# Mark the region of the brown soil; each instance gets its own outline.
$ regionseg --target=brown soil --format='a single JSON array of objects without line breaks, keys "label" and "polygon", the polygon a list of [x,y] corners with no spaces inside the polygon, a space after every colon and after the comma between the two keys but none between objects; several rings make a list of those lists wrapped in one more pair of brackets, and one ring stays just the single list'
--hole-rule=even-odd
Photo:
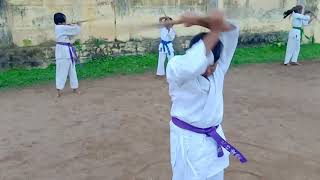
[{"label": "brown soil", "polygon": [[[123,76],[91,81],[81,81],[82,96],[77,96],[67,89],[61,98],[56,98],[53,86],[40,86],[19,90],[1,91],[0,97],[0,180],[169,180],[171,176],[171,170],[169,162],[169,113],[170,103],[165,80],[156,79],[152,73],[136,76]],[[320,123],[320,63],[312,62],[296,67],[286,67],[276,64],[250,65],[232,68],[226,79],[225,86],[225,108],[224,129],[230,142],[237,146],[249,158],[249,163],[242,165],[232,157],[231,165],[226,172],[226,180],[317,180],[320,176],[320,137],[319,133]]]}]

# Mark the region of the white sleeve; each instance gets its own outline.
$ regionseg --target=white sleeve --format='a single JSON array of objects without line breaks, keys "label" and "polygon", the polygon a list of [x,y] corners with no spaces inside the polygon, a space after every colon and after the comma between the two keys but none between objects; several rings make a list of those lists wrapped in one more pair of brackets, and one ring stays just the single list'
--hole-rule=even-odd
[{"label": "white sleeve", "polygon": [[178,84],[178,85],[182,85],[185,81],[195,78],[198,76],[203,74],[208,66],[208,63],[206,55],[206,48],[204,43],[201,39],[199,42],[195,44],[187,51],[185,55],[173,57],[169,62],[166,69],[167,73],[167,78],[168,82],[174,82]]},{"label": "white sleeve", "polygon": [[63,35],[74,36],[80,34],[80,26],[76,25],[71,25],[73,26],[67,25],[62,27],[64,28],[62,29],[63,33],[62,33]]},{"label": "white sleeve", "polygon": [[310,16],[306,15],[304,15],[297,13],[293,13],[292,17],[293,15],[293,19],[294,18],[302,20],[306,20],[309,21],[310,20]]},{"label": "white sleeve", "polygon": [[218,59],[218,64],[217,68],[220,68],[224,73],[224,74],[228,71],[230,64],[235,52],[238,42],[239,35],[240,33],[239,26],[232,23],[230,23],[230,24],[235,27],[231,30],[227,32],[224,32],[220,34],[220,39],[223,45],[223,49],[219,61]]},{"label": "white sleeve", "polygon": [[310,19],[311,19],[309,15],[304,15],[309,17],[309,20],[302,20],[302,23],[304,26],[308,26],[309,24]]},{"label": "white sleeve", "polygon": [[168,35],[170,40],[173,41],[175,39],[176,33],[173,28],[170,28],[169,34]]}]

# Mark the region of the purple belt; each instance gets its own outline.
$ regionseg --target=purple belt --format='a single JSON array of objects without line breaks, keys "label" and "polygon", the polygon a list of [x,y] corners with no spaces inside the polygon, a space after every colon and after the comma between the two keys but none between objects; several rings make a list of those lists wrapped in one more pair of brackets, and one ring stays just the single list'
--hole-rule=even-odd
[{"label": "purple belt", "polygon": [[188,130],[196,133],[203,134],[207,135],[207,136],[212,138],[217,142],[217,146],[218,156],[219,158],[223,156],[224,154],[222,148],[222,147],[228,151],[234,156],[242,163],[248,162],[244,155],[242,155],[240,151],[239,151],[221,137],[216,131],[216,130],[219,126],[212,127],[208,128],[201,128],[195,127],[175,117],[172,117],[172,122],[178,127],[182,129]]},{"label": "purple belt", "polygon": [[79,59],[76,52],[76,48],[70,43],[60,42],[56,42],[56,44],[60,45],[67,46],[69,50],[70,57],[72,61],[72,63],[78,62]]}]

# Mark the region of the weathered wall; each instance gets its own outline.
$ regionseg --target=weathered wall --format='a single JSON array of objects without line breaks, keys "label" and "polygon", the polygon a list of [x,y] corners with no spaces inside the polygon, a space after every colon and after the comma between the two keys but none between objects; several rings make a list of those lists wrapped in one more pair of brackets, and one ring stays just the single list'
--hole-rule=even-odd
[{"label": "weathered wall", "polygon": [[9,46],[12,42],[12,38],[8,22],[7,9],[7,4],[5,0],[0,0],[0,47],[2,47]]},{"label": "weathered wall", "polygon": [[[79,20],[90,18],[99,18],[99,20],[94,22],[85,23],[80,38],[85,41],[91,36],[112,40],[116,38],[125,41],[131,38],[154,38],[158,37],[158,30],[152,29],[137,32],[138,26],[156,22],[159,16],[161,16],[165,13],[173,17],[177,17],[186,11],[195,11],[201,13],[205,13],[211,8],[217,7],[225,9],[229,17],[239,20],[243,30],[253,32],[265,32],[287,30],[289,27],[289,20],[282,20],[281,15],[284,10],[296,4],[297,0],[193,0],[0,0],[1,4],[6,4],[7,15],[6,19],[3,12],[0,8],[0,22],[8,27],[12,34],[13,42],[19,46],[28,45],[36,45],[54,38],[54,26],[52,18],[53,14],[59,11],[63,12],[67,15],[69,22]],[[202,29],[198,28],[184,28],[180,26],[176,28],[179,36],[190,35]],[[312,5],[314,10],[317,10],[318,0],[306,0],[307,5]]]},{"label": "weathered wall", "polygon": [[[159,16],[166,14],[175,18],[187,11],[194,11],[200,13],[206,13],[213,8],[220,8],[225,10],[228,17],[237,20],[240,24],[242,32],[240,39],[240,45],[248,45],[273,42],[286,41],[286,33],[290,28],[290,19],[282,19],[282,12],[298,3],[306,4],[309,9],[318,12],[319,0],[207,0],[0,0],[0,67],[1,68],[20,66],[33,66],[46,65],[53,62],[53,46],[48,44],[54,40],[54,30],[53,15],[56,11],[66,13],[68,22],[86,19],[97,18],[98,20],[82,24],[82,34],[74,39],[80,39],[83,44],[80,53],[82,57],[94,57],[108,55],[131,54],[137,54],[156,51],[158,43],[159,33],[159,29],[138,29],[143,25],[157,22]],[[175,26],[178,36],[174,46],[180,54],[187,45],[191,35],[205,29],[197,27],[187,28],[180,26]],[[314,34],[316,40],[320,41],[320,27],[318,21],[312,25],[305,29],[308,34]],[[20,48],[1,49],[4,46],[10,47],[13,43]],[[29,47],[34,46],[41,44],[41,46],[36,47]],[[90,37],[99,38],[95,40]]]}]

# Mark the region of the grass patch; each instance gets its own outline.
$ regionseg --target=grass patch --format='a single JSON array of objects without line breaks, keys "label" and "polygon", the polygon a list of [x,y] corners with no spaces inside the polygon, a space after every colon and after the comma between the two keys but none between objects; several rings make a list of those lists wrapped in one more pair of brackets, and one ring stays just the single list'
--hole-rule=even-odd
[{"label": "grass patch", "polygon": [[[238,48],[236,52],[232,63],[236,65],[242,64],[263,63],[272,63],[277,62],[282,63],[284,60],[285,53],[286,49],[286,47],[282,46],[280,47],[272,45],[268,45],[270,46],[255,47],[245,48]],[[300,50],[299,60],[302,61],[315,59],[320,58],[320,44],[306,44],[301,46],[301,52]]]},{"label": "grass patch", "polygon": [[78,75],[79,79],[92,79],[96,78],[109,76],[114,75],[123,75],[130,74],[143,73],[156,67],[157,62],[156,55],[148,54],[149,55],[131,56],[127,56],[103,58],[91,61],[87,62],[89,63],[82,64],[82,66],[78,67]]},{"label": "grass patch", "polygon": [[[79,79],[92,79],[116,75],[120,75],[140,73],[156,69],[157,63],[157,54],[147,54],[149,55],[137,56],[107,57],[90,61],[89,62],[77,67],[78,75]],[[29,70],[25,69],[13,69],[6,71],[0,72],[0,89],[18,87],[23,87],[43,83],[53,82],[55,78],[55,66],[52,65],[47,68],[41,69],[34,68]],[[272,45],[268,46],[256,47],[242,48],[238,48],[235,54],[232,64],[234,65],[258,63],[262,63],[283,62],[285,51],[285,46],[280,47]],[[320,44],[307,44],[301,46],[301,51],[299,59],[307,60],[320,58]]]}]

